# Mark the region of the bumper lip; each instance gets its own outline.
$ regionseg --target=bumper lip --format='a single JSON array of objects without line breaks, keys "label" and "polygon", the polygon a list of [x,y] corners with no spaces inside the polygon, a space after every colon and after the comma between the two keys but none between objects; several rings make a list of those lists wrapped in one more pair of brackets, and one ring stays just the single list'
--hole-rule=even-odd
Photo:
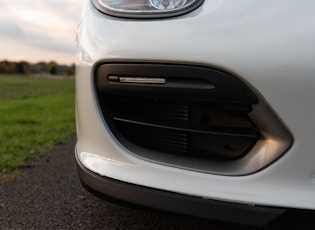
[{"label": "bumper lip", "polygon": [[164,211],[176,213],[200,218],[209,219],[258,227],[262,227],[266,225],[276,218],[283,214],[287,210],[280,208],[248,205],[205,199],[162,190],[155,189],[125,182],[96,174],[84,167],[78,158],[76,153],[76,161],[79,177],[83,186],[90,192],[102,198],[142,207],[146,207]]}]

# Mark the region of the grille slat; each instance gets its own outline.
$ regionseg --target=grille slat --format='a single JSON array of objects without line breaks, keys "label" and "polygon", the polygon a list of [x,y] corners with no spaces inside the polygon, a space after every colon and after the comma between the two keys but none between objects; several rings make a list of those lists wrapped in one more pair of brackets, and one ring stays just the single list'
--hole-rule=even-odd
[{"label": "grille slat", "polygon": [[[169,135],[167,130],[163,132],[155,132],[155,130],[149,129],[145,129],[145,127],[143,131],[147,131],[147,135],[143,135],[140,137],[142,140],[146,140],[152,142],[157,142],[167,144],[174,146],[176,145],[177,146],[180,148],[182,146],[187,145],[188,137],[187,139],[187,134],[184,135],[179,138],[175,136],[176,137]],[[136,132],[132,132],[134,133],[135,136],[136,134]],[[132,126],[128,126],[131,128],[132,128]],[[133,127],[136,128],[138,127]]]},{"label": "grille slat", "polygon": [[173,131],[162,129],[155,129],[157,128],[152,129],[152,127],[148,126],[138,126],[137,124],[126,122],[121,122],[117,124],[121,130],[125,130],[124,134],[128,136],[133,142],[138,143],[142,143],[141,145],[144,147],[164,152],[175,153],[180,153],[182,154],[187,153],[188,143],[188,137],[187,133],[179,131]]},{"label": "grille slat", "polygon": [[[162,121],[167,121],[169,120],[174,122],[179,121],[184,123],[188,121],[189,114],[189,108],[186,103],[176,103],[166,104],[162,101],[158,101],[150,102],[146,100],[133,100],[125,101],[121,104],[121,108],[129,107],[128,116],[132,117],[136,117],[144,119],[148,117],[151,118]],[[124,111],[121,111],[123,109],[119,109],[123,114],[125,117]]]},{"label": "grille slat", "polygon": [[213,127],[208,127],[204,128],[204,127],[183,126],[177,125],[179,126],[172,126],[172,124],[162,123],[155,122],[155,123],[151,122],[147,120],[140,120],[129,118],[118,117],[114,117],[114,120],[121,122],[130,123],[137,125],[148,126],[154,128],[168,129],[171,130],[184,131],[194,133],[199,133],[217,135],[228,136],[232,136],[248,138],[256,139],[258,136],[256,129],[252,128],[235,128],[217,127],[211,126]]},{"label": "grille slat", "polygon": [[155,142],[155,141],[159,143],[164,143],[162,144],[176,146],[179,148],[182,148],[180,147],[187,145],[187,138],[179,139],[168,138],[167,140],[166,138],[159,136],[161,135],[157,135],[151,134],[153,135],[149,135],[145,138],[142,140],[147,140],[151,142]]}]

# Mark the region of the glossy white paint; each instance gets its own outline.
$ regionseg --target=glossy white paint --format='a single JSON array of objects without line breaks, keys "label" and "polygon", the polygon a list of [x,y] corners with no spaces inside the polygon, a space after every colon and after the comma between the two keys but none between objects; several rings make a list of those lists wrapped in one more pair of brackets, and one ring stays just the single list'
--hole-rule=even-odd
[{"label": "glossy white paint", "polygon": [[[314,143],[315,137],[315,99],[315,15],[313,11],[315,7],[315,0],[264,0],[240,0],[236,1],[220,0],[206,0],[200,8],[185,16],[160,20],[132,20],[109,17],[99,12],[87,1],[78,34],[78,47],[76,77],[77,99],[77,126],[78,140],[76,148],[78,157],[85,167],[101,175],[136,184],[211,199],[230,201],[238,203],[245,203],[298,208],[315,209],[315,185],[314,181],[315,163]],[[294,144],[285,155],[267,168],[253,175],[238,177],[219,176],[179,169],[144,161],[130,154],[124,147],[119,144],[109,131],[99,113],[95,99],[92,81],[94,63],[108,60],[133,60],[201,64],[216,67],[231,72],[247,82],[265,98],[294,136]]]}]

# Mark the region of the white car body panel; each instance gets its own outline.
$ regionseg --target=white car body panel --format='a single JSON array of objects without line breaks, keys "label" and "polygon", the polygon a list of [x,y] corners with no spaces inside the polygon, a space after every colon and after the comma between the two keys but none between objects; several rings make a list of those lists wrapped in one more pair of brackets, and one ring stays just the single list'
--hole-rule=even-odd
[{"label": "white car body panel", "polygon": [[[77,113],[77,140],[76,150],[78,159],[86,168],[100,175],[139,185],[203,198],[248,204],[309,209],[315,209],[315,156],[313,144],[315,137],[315,99],[315,15],[313,11],[315,2],[311,0],[282,0],[276,1],[240,0],[236,1],[218,0],[205,0],[202,6],[189,14],[178,17],[155,20],[135,20],[110,17],[98,11],[87,1],[79,29],[76,77],[76,87],[79,92],[76,99]],[[143,160],[133,155],[117,141],[101,117],[95,96],[93,83],[94,63],[112,60],[162,62],[200,64],[225,70],[237,76],[261,94],[293,135],[293,145],[282,157],[266,168],[252,175],[240,176],[220,176],[172,167]]]}]

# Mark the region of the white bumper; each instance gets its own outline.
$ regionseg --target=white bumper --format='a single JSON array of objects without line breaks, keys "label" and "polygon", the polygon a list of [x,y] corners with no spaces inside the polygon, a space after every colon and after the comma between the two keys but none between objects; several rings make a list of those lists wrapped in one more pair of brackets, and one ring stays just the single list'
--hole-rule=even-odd
[{"label": "white bumper", "polygon": [[[300,1],[296,0],[276,1],[241,0],[237,1],[217,0],[206,0],[200,8],[188,15],[176,18],[160,20],[129,20],[109,17],[99,12],[88,4],[79,29],[76,77],[77,101],[77,157],[86,168],[100,175],[135,184],[204,198],[250,204],[255,204],[296,208],[315,209],[315,155],[313,145],[315,125],[314,119],[315,109],[315,42],[315,17],[313,11],[315,4],[312,0]],[[266,100],[293,135],[294,143],[284,156],[262,171],[251,175],[238,177],[220,176],[180,169],[149,162],[131,155],[112,135],[99,112],[96,100],[93,82],[94,66],[96,62],[109,60],[167,62],[201,64],[222,69],[233,73],[254,87]]]}]

